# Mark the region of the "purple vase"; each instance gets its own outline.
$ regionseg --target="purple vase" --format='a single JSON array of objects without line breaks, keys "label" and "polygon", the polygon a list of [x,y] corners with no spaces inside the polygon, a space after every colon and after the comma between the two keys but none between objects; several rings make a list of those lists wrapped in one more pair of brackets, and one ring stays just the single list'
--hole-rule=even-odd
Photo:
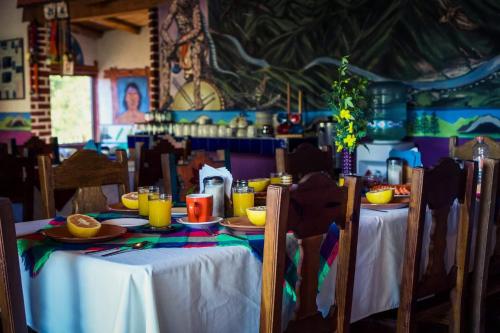
[{"label": "purple vase", "polygon": [[349,152],[347,149],[343,149],[342,152],[342,173],[345,175],[353,175],[355,170],[354,153]]}]

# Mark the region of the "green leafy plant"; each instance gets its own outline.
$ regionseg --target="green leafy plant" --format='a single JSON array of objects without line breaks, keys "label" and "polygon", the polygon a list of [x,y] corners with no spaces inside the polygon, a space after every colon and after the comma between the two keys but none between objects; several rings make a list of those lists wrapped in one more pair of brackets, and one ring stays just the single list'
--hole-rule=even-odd
[{"label": "green leafy plant", "polygon": [[339,152],[345,149],[352,153],[361,139],[366,136],[367,130],[367,126],[372,116],[370,109],[367,106],[366,97],[367,80],[358,77],[352,76],[348,73],[349,57],[344,55],[341,60],[341,64],[338,69],[338,79],[332,83],[330,92],[326,94],[326,99],[329,106],[333,112],[333,116],[336,122],[336,129],[335,144]]}]

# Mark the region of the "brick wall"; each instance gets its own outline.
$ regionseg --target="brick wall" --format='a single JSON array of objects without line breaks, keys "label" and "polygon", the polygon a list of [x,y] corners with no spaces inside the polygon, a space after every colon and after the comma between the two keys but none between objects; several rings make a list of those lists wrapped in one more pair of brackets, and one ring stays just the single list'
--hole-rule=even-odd
[{"label": "brick wall", "polygon": [[159,109],[159,39],[158,16],[158,8],[153,8],[149,10],[149,22],[148,26],[150,34],[150,76],[150,105],[151,109]]},{"label": "brick wall", "polygon": [[30,64],[30,84],[31,112],[32,134],[41,138],[48,142],[51,135],[50,99],[50,85],[49,78],[50,70],[46,60],[49,48],[49,30],[48,25],[41,25],[37,27],[38,55],[37,61],[38,65],[38,94],[35,90],[36,85],[34,73],[34,68],[33,64]]}]

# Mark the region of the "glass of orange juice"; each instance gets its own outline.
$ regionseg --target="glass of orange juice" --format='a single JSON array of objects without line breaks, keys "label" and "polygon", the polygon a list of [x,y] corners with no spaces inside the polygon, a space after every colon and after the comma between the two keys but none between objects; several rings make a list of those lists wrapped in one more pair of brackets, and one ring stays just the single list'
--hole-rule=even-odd
[{"label": "glass of orange juice", "polygon": [[138,191],[139,215],[144,216],[148,216],[149,212],[149,193],[156,194],[154,193],[159,194],[159,187],[157,186],[146,186],[144,187],[140,187],[139,186]]},{"label": "glass of orange juice", "polygon": [[243,183],[239,186],[233,188],[232,201],[233,199],[233,216],[246,216],[246,209],[249,208],[254,207],[254,191],[252,187],[248,187],[247,182],[246,185]]},{"label": "glass of orange juice", "polygon": [[169,194],[158,194],[150,194],[149,199],[149,222],[152,228],[165,228],[169,226],[171,222],[171,218],[172,196]]},{"label": "glass of orange juice", "polygon": [[281,179],[282,173],[271,173],[270,178],[270,184],[281,184]]},{"label": "glass of orange juice", "polygon": [[345,178],[343,174],[341,174],[339,175],[338,186],[344,186],[345,180]]}]

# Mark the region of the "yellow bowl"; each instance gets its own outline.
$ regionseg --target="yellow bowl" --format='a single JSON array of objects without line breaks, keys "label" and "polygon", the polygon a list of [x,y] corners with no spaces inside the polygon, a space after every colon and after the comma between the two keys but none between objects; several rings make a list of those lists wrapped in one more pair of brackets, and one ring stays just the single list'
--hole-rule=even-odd
[{"label": "yellow bowl", "polygon": [[393,198],[394,190],[392,189],[384,189],[386,190],[371,191],[366,193],[366,197],[368,201],[369,202],[373,204],[386,204],[390,202]]},{"label": "yellow bowl", "polygon": [[265,191],[267,187],[270,183],[270,179],[268,178],[261,178],[257,179],[252,179],[248,180],[248,185],[253,188],[255,192],[260,192]]},{"label": "yellow bowl", "polygon": [[246,210],[247,216],[252,224],[259,226],[261,226],[265,225],[266,219],[266,206],[256,206],[258,207],[254,207],[248,208]]}]

